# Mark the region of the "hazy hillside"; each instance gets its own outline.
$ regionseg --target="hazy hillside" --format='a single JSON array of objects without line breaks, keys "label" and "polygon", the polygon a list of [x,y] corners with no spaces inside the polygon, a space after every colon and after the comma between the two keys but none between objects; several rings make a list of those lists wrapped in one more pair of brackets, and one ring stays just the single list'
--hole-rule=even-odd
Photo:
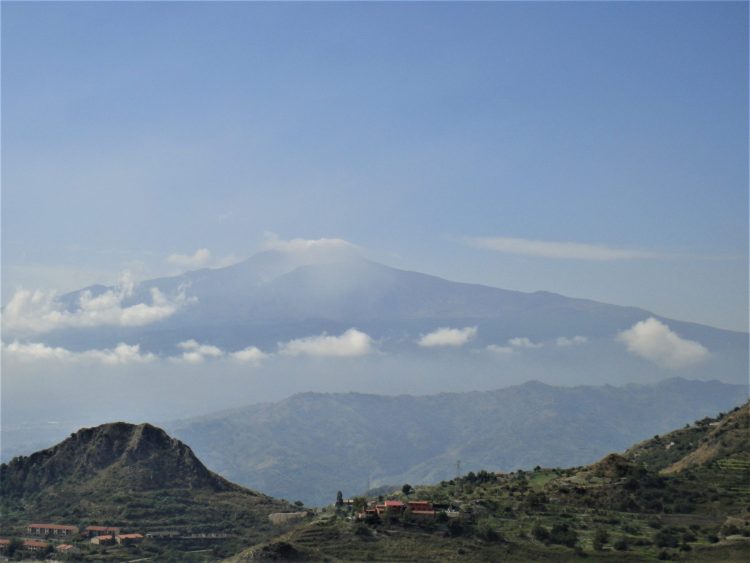
[{"label": "hazy hillside", "polygon": [[464,471],[486,468],[505,471],[536,466],[570,466],[590,463],[607,453],[719,411],[731,408],[747,399],[747,388],[720,383],[674,379],[650,386],[555,387],[535,382],[490,392],[442,394],[423,397],[301,393],[279,403],[261,404],[169,425],[172,432],[194,448],[213,469],[235,481],[279,497],[315,504],[329,503],[339,489],[350,495],[366,490],[368,485],[434,482],[454,476],[458,459]]},{"label": "hazy hillside", "polygon": [[[419,517],[407,510],[394,517],[370,515],[353,523],[348,507],[329,507],[326,512],[270,542],[254,546],[229,560],[235,563],[260,560],[351,561],[592,561],[644,561],[661,560],[746,562],[750,556],[750,490],[747,486],[750,452],[736,446],[747,441],[747,425],[748,403],[728,414],[702,420],[682,430],[671,432],[667,437],[713,427],[722,437],[707,435],[682,452],[684,457],[696,461],[664,474],[618,454],[610,454],[590,466],[570,468],[537,467],[512,473],[474,472],[433,485],[421,486],[407,496],[399,490],[386,498],[406,503],[417,498],[432,502],[438,511],[434,518]],[[627,453],[665,448],[661,437],[638,445]],[[702,448],[724,443],[710,459],[699,455]],[[373,507],[384,498],[356,499],[360,506],[367,501]]]}]

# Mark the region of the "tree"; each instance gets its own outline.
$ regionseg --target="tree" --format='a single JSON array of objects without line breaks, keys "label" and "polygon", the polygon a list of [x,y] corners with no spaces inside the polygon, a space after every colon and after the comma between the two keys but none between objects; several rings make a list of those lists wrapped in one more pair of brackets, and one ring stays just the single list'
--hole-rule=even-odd
[{"label": "tree", "polygon": [[596,530],[593,541],[593,546],[595,550],[600,551],[603,549],[605,544],[609,542],[609,535],[607,531],[602,528]]},{"label": "tree", "polygon": [[402,486],[402,493],[407,497],[414,492],[414,490],[412,486],[407,483]]},{"label": "tree", "polygon": [[545,527],[540,525],[541,524],[536,524],[532,530],[532,535],[536,540],[541,541],[546,541],[549,537],[549,531]]},{"label": "tree", "polygon": [[355,512],[362,512],[366,510],[367,504],[367,500],[364,496],[360,496],[352,498],[352,504]]},{"label": "tree", "polygon": [[341,506],[344,504],[343,499],[343,495],[342,491],[338,491],[336,495],[336,506]]}]

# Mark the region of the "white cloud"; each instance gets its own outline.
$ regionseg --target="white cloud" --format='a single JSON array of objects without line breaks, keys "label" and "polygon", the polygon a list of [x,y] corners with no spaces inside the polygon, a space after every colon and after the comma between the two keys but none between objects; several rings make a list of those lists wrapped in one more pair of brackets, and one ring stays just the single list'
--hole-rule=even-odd
[{"label": "white cloud", "polygon": [[202,363],[207,358],[221,358],[225,353],[218,347],[211,345],[203,345],[192,339],[178,343],[178,347],[185,351],[182,355],[174,359],[183,361],[188,363],[195,364]]},{"label": "white cloud", "polygon": [[532,342],[529,338],[525,337],[516,337],[508,340],[509,347],[518,348],[538,348],[544,345],[540,343],[536,343]]},{"label": "white cloud", "polygon": [[114,349],[90,350],[79,352],[71,351],[61,347],[52,347],[39,342],[23,343],[15,341],[7,345],[3,344],[3,353],[15,359],[23,362],[44,361],[69,362],[96,362],[108,365],[119,365],[150,362],[156,360],[156,355],[149,353],[141,354],[139,345],[130,345],[123,343],[118,344]]},{"label": "white cloud", "polygon": [[366,355],[374,351],[372,338],[364,332],[351,328],[339,336],[329,336],[324,333],[322,335],[293,340],[288,342],[279,344],[279,353],[285,355],[296,356],[300,355],[319,356],[346,357]]},{"label": "white cloud", "polygon": [[288,240],[280,239],[275,233],[265,232],[262,247],[265,250],[275,250],[288,253],[305,253],[311,251],[356,251],[359,247],[343,239],[337,238],[303,239],[299,238]]},{"label": "white cloud", "polygon": [[486,350],[494,354],[499,355],[504,355],[504,356],[513,354],[515,351],[513,347],[509,346],[502,346],[493,344],[486,346]]},{"label": "white cloud", "polygon": [[636,249],[630,249],[616,248],[604,245],[576,243],[570,242],[546,241],[504,237],[465,237],[464,241],[471,246],[503,253],[549,258],[600,261],[660,258],[664,256],[657,253]]},{"label": "white cloud", "polygon": [[180,307],[195,299],[186,299],[183,289],[173,299],[169,299],[155,287],[150,289],[151,303],[140,303],[123,308],[122,301],[133,294],[134,284],[127,276],[115,287],[95,296],[88,290],[81,293],[78,302],[78,309],[69,310],[60,302],[55,292],[32,291],[23,289],[18,290],[8,303],[2,315],[2,325],[4,330],[15,335],[27,335],[48,332],[56,329],[104,326],[142,326],[154,323],[167,318],[176,313]]},{"label": "white cloud", "polygon": [[575,336],[571,338],[561,336],[556,339],[556,347],[565,347],[576,346],[584,344],[588,342],[588,338],[583,336]]},{"label": "white cloud", "polygon": [[207,265],[211,259],[211,254],[209,250],[205,248],[199,248],[193,255],[175,254],[168,256],[167,261],[170,264],[184,268],[195,269],[203,267]]},{"label": "white cloud", "polygon": [[689,366],[703,361],[710,355],[708,349],[698,342],[684,339],[671,330],[667,325],[652,317],[637,323],[630,328],[618,334],[617,340],[624,343],[630,352],[664,367],[675,369]]},{"label": "white cloud", "polygon": [[251,346],[232,353],[229,355],[237,361],[257,364],[264,360],[268,355],[255,346]]},{"label": "white cloud", "polygon": [[446,327],[442,327],[432,332],[422,336],[418,341],[418,345],[424,347],[441,347],[446,346],[459,347],[464,345],[476,337],[479,328],[475,327],[467,327],[460,329]]}]

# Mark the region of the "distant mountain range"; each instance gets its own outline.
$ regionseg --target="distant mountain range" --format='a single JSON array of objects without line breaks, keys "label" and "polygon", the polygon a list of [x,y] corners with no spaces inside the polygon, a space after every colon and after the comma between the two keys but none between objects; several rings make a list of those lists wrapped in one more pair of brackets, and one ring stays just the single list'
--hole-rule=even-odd
[{"label": "distant mountain range", "polygon": [[535,382],[489,392],[447,393],[429,396],[382,396],[351,393],[341,394],[302,393],[277,403],[261,404],[166,425],[172,433],[191,445],[210,466],[229,479],[277,496],[312,504],[329,503],[339,489],[349,496],[381,484],[432,483],[455,475],[459,459],[462,471],[485,469],[507,471],[535,466],[574,466],[592,462],[605,454],[708,415],[735,407],[747,399],[747,386],[675,378],[653,385],[557,387]]}]

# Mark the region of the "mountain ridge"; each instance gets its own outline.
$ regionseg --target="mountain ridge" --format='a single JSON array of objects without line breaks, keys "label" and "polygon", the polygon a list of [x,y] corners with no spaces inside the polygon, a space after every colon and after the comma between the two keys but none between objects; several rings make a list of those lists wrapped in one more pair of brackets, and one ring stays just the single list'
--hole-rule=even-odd
[{"label": "mountain ridge", "polygon": [[[262,403],[166,424],[175,435],[187,441],[222,474],[233,480],[283,497],[299,498],[312,504],[324,503],[337,489],[352,494],[378,484],[433,482],[453,475],[457,458],[467,470],[493,467],[506,471],[536,465],[575,465],[591,462],[615,448],[624,449],[638,441],[713,412],[735,406],[748,395],[744,386],[675,378],[652,385],[558,387],[537,382],[497,390],[417,396],[409,395],[390,396],[356,393],[301,393],[275,403]],[[378,452],[391,452],[385,460]]]}]

